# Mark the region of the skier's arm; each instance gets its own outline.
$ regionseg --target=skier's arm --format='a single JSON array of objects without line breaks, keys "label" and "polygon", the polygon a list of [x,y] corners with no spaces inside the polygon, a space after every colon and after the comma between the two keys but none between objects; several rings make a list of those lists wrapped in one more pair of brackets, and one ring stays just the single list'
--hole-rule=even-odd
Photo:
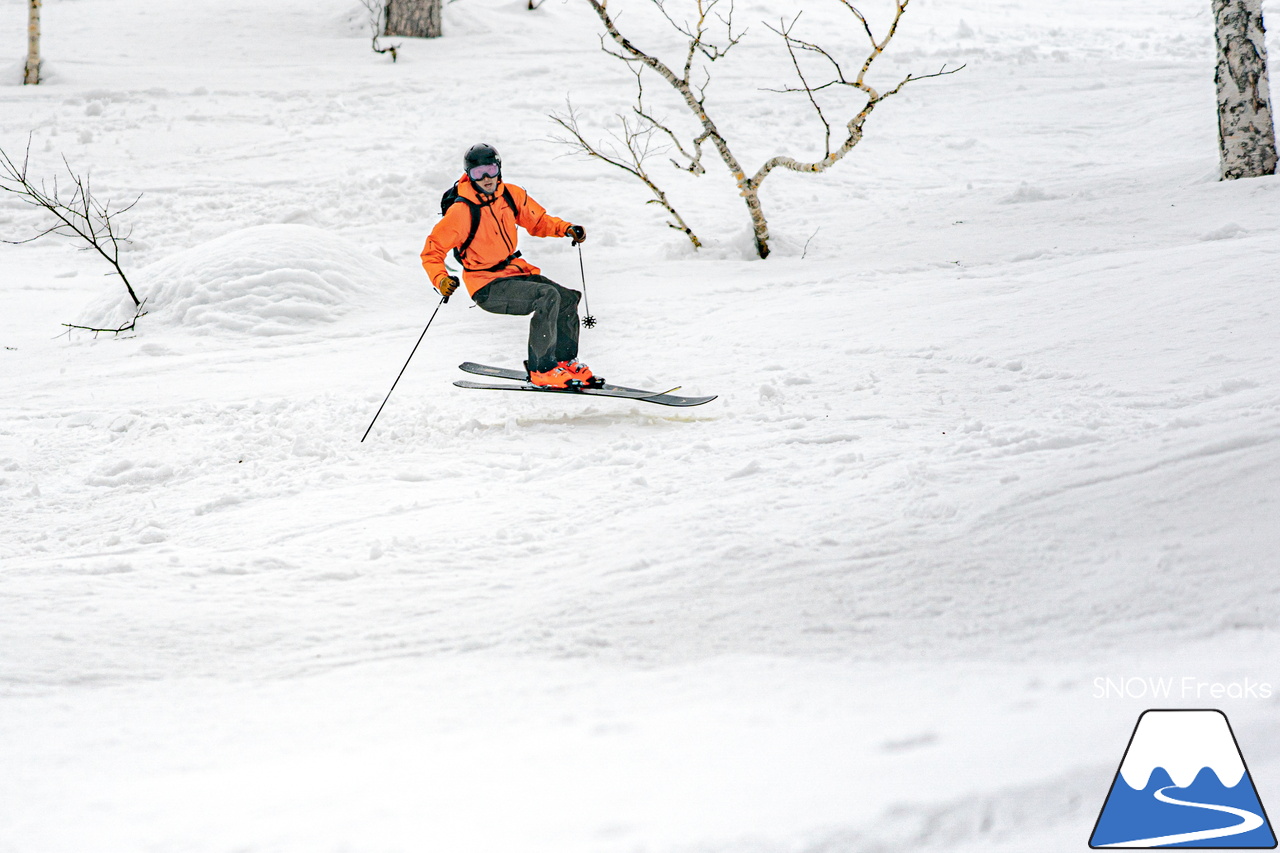
[{"label": "skier's arm", "polygon": [[469,232],[470,216],[465,204],[454,204],[432,230],[427,239],[420,257],[423,266],[433,285],[439,289],[441,281],[451,276],[445,266],[445,257],[453,249],[461,245]]},{"label": "skier's arm", "polygon": [[561,237],[565,236],[570,226],[569,222],[552,216],[537,202],[524,192],[521,197],[516,197],[517,205],[517,223],[528,231],[531,235],[539,237]]}]

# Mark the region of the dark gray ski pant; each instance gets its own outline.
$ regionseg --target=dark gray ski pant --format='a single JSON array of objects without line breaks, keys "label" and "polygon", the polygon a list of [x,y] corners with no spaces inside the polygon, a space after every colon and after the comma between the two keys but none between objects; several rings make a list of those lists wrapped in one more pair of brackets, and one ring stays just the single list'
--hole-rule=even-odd
[{"label": "dark gray ski pant", "polygon": [[511,315],[532,315],[528,343],[528,370],[539,372],[549,370],[558,363],[575,359],[578,353],[579,318],[577,308],[581,295],[578,291],[567,289],[541,274],[495,279],[475,293],[474,300],[483,310],[493,313]]}]

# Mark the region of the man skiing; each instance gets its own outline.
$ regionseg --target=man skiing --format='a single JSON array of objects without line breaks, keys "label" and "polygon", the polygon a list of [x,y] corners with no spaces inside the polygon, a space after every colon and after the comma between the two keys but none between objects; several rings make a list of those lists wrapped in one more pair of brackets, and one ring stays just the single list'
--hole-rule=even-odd
[{"label": "man skiing", "polygon": [[456,185],[456,201],[451,190],[441,202],[448,205],[443,217],[432,230],[421,254],[421,262],[436,289],[446,298],[456,290],[460,282],[444,266],[446,254],[452,251],[463,268],[463,281],[474,302],[490,314],[531,315],[526,367],[532,384],[543,387],[566,388],[597,385],[600,381],[587,366],[577,361],[579,320],[577,309],[581,294],[542,276],[539,269],[520,258],[517,225],[537,237],[570,237],[575,246],[585,240],[585,228],[551,216],[519,186],[503,182],[499,154],[492,146],[482,143],[470,147],[464,158],[465,172]]}]

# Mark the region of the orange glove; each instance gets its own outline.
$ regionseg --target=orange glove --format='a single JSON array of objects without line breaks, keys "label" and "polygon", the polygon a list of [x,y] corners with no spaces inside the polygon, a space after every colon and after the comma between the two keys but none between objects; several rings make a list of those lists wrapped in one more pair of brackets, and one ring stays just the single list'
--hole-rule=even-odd
[{"label": "orange glove", "polygon": [[445,276],[438,282],[436,287],[446,299],[453,294],[457,289],[459,285],[459,279],[453,276]]}]

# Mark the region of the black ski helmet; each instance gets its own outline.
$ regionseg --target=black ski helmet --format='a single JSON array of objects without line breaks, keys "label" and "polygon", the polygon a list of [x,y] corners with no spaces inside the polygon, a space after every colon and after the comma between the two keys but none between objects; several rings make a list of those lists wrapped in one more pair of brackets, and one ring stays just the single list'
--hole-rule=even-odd
[{"label": "black ski helmet", "polygon": [[487,143],[479,143],[472,146],[466,153],[464,157],[464,170],[468,172],[475,166],[494,164],[499,167],[499,176],[501,176],[501,159],[496,149]]}]

